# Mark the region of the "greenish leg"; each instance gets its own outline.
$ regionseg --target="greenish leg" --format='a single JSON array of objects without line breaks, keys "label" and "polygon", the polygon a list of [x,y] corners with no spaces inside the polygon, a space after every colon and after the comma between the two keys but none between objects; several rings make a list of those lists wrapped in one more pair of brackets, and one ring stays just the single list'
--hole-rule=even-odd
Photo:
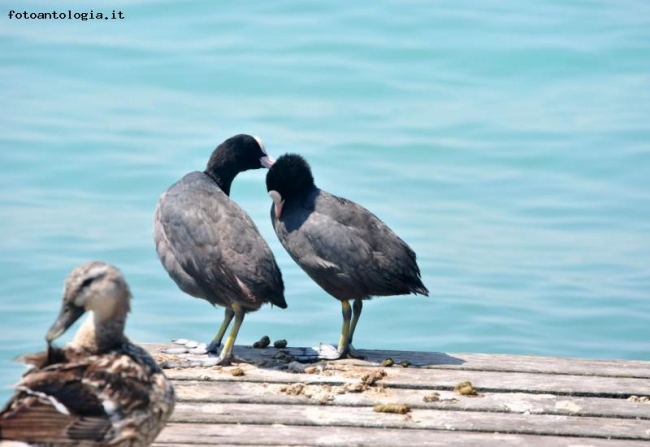
[{"label": "greenish leg", "polygon": [[232,358],[232,350],[237,336],[245,315],[245,310],[237,303],[233,303],[231,306],[234,313],[234,317],[235,321],[230,333],[225,343],[220,355],[219,364],[228,364]]},{"label": "greenish leg", "polygon": [[212,340],[207,349],[208,353],[216,354],[217,353],[224,335],[235,314],[232,308],[225,308],[224,317],[222,324],[213,340]]},{"label": "greenish leg", "polygon": [[348,340],[349,345],[352,345],[353,338],[355,330],[363,308],[363,303],[361,299],[355,299],[353,305],[353,314],[351,323],[350,328],[350,332]]},{"label": "greenish leg", "polygon": [[350,326],[350,322],[352,314],[352,310],[348,300],[343,300],[341,303],[342,307],[343,325],[340,339],[338,348],[338,352],[341,358],[346,357],[349,352]]}]

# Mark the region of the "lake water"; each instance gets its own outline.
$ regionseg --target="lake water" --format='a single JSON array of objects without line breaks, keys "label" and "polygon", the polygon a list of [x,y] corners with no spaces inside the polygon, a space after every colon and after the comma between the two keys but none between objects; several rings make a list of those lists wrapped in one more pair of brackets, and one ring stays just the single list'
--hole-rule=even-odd
[{"label": "lake water", "polygon": [[[44,348],[43,336],[59,310],[63,279],[76,264],[95,258],[119,265],[131,285],[135,300],[127,330],[136,341],[164,341],[179,336],[208,342],[221,322],[222,311],[182,294],[160,266],[152,240],[152,216],[158,196],[185,173],[203,169],[212,149],[225,138],[240,132],[260,135],[273,156],[299,151],[311,162],[318,186],[363,204],[384,220],[417,252],[423,279],[432,296],[377,298],[365,306],[354,344],[359,348],[495,353],[650,360],[650,2],[644,1],[450,2],[435,1],[315,2],[105,1],[93,4],[93,14],[123,11],[123,20],[9,19],[9,12],[90,12],[88,2],[3,1],[0,30],[0,396],[4,401],[22,369],[10,361],[18,354]],[[337,341],[341,325],[340,306],[305,275],[285,253],[272,230],[262,170],[243,173],[235,180],[231,196],[251,215],[277,257],[285,279],[288,310],[267,307],[247,317],[237,342],[248,345],[265,334],[298,347]]]}]

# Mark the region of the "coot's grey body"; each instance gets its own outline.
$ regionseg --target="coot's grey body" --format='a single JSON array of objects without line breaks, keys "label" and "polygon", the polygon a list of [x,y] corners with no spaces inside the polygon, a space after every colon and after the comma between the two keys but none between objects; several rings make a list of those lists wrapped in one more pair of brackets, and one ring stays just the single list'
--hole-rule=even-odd
[{"label": "coot's grey body", "polygon": [[284,308],[283,285],[281,274],[271,251],[252,220],[244,210],[227,196],[209,176],[201,172],[192,172],[170,187],[162,197],[156,210],[154,235],[159,256],[164,266],[181,290],[190,295],[207,300],[214,305],[228,307],[237,302],[248,311],[258,310],[263,303],[271,303]]},{"label": "coot's grey body", "polygon": [[205,172],[192,172],[170,187],[161,197],[155,212],[154,225],[154,238],[158,255],[164,267],[180,289],[190,295],[226,308],[224,320],[220,329],[208,348],[209,352],[217,352],[228,324],[235,317],[235,325],[216,363],[226,363],[230,360],[232,347],[245,313],[259,309],[263,303],[270,303],[282,308],[287,307],[284,297],[284,287],[280,271],[270,249],[247,213],[233,201],[229,197],[231,183],[238,173],[249,169],[256,169],[273,163],[264,150],[260,140],[246,135],[239,135],[226,141],[215,150]]},{"label": "coot's grey body", "polygon": [[[377,296],[416,294],[429,295],[421,280],[415,252],[384,223],[364,207],[351,201],[331,194],[315,186],[309,165],[301,156],[290,154],[279,158],[267,175],[267,188],[275,203],[271,210],[271,219],[278,238],[289,254],[311,278],[327,292],[343,303],[344,325],[339,346],[339,356],[349,355],[351,341],[362,307],[362,300]],[[351,311],[348,300],[354,300],[354,317],[350,323]]]},{"label": "coot's grey body", "polygon": [[270,210],[274,228],[281,242],[290,255],[318,285],[338,300],[368,299],[374,296],[388,296],[415,293],[427,293],[420,279],[415,253],[385,224],[365,208],[351,201],[314,187],[303,199],[287,202],[283,206],[280,220],[276,218],[275,207]]}]

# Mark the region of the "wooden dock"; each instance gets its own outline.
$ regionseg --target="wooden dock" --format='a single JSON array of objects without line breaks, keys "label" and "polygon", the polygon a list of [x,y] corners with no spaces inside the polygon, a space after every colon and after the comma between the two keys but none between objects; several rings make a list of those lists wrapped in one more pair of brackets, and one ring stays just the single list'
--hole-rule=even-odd
[{"label": "wooden dock", "polygon": [[[258,349],[237,346],[234,354],[246,361],[229,367],[196,368],[173,368],[166,371],[174,383],[178,400],[171,421],[155,442],[156,447],[259,446],[430,446],[625,447],[650,446],[650,362],[551,358],[506,355],[454,354],[391,351],[359,351],[366,360],[343,360],[301,365],[275,348]],[[175,357],[159,353],[160,348],[171,345],[143,345],[162,363]],[[394,366],[381,365],[388,357],[394,361]],[[463,382],[472,382],[468,385],[454,391]]]}]

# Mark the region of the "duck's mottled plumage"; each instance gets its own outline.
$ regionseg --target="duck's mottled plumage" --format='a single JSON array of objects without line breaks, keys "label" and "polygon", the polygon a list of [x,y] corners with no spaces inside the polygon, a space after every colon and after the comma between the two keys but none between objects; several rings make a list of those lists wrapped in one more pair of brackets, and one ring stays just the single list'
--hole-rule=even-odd
[{"label": "duck's mottled plumage", "polygon": [[106,446],[133,447],[148,446],[156,437],[173,411],[174,393],[172,386],[154,360],[145,350],[129,341],[122,332],[130,297],[128,286],[117,269],[105,263],[94,262],[80,265],[67,278],[61,314],[48,333],[48,341],[62,334],[76,319],[66,319],[70,312],[81,314],[75,310],[80,307],[92,313],[69,344],[62,349],[49,345],[47,351],[19,357],[30,368],[17,384],[15,393],[0,414],[0,439],[21,441],[33,446]]}]

